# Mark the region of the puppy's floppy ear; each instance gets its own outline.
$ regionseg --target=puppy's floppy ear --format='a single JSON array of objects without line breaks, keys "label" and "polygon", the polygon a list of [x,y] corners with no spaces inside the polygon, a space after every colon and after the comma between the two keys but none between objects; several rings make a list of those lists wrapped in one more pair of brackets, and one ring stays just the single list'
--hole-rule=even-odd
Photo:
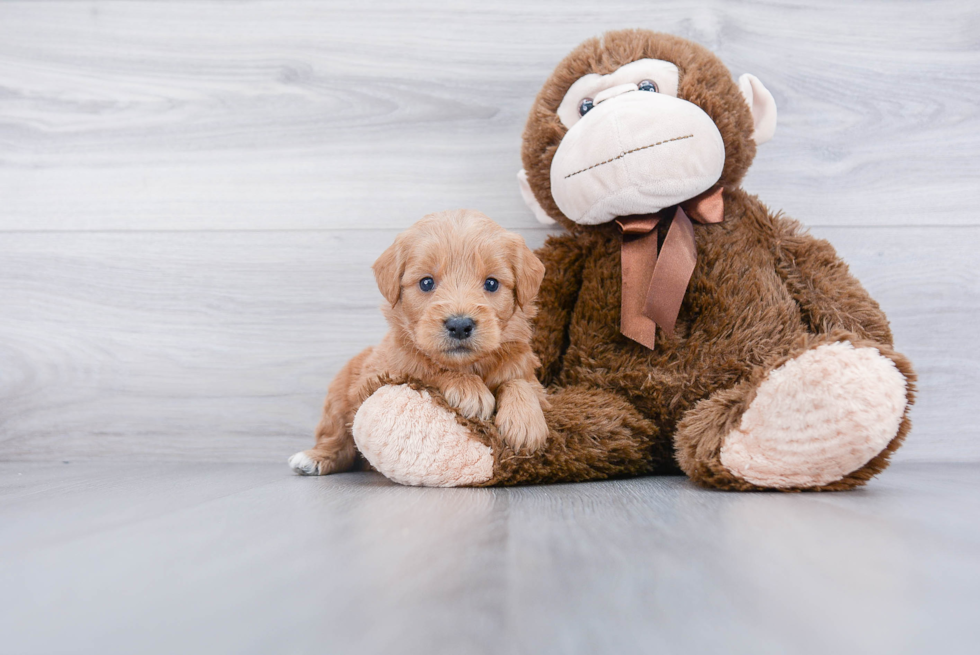
[{"label": "puppy's floppy ear", "polygon": [[378,287],[382,294],[393,307],[397,304],[401,293],[401,283],[406,267],[406,258],[403,240],[400,234],[391,246],[385,250],[372,266]]},{"label": "puppy's floppy ear", "polygon": [[545,266],[527,245],[520,235],[512,234],[511,238],[513,246],[513,263],[515,278],[515,293],[518,305],[522,308],[534,300],[542,283],[545,272]]}]

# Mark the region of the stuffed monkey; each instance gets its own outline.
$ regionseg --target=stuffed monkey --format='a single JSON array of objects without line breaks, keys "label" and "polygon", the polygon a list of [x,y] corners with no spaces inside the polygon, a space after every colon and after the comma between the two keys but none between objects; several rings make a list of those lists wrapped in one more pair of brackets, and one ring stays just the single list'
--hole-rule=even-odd
[{"label": "stuffed monkey", "polygon": [[625,30],[585,41],[561,62],[535,99],[524,133],[520,185],[525,199],[541,221],[559,223],[568,232],[550,238],[537,253],[548,269],[539,294],[533,346],[542,363],[539,376],[550,395],[548,444],[537,452],[514,451],[502,442],[491,422],[463,418],[434,391],[410,380],[382,380],[354,417],[353,434],[360,451],[377,470],[403,484],[445,486],[561,482],[681,472],[702,486],[730,490],[841,490],[861,485],[882,470],[909,430],[914,376],[909,360],[894,351],[887,318],[827,242],[808,235],[796,222],[773,212],[739,186],[760,144],[773,136],[777,117],[773,97],[756,77],[744,74],[737,82],[714,54],[682,38],[641,30]]}]

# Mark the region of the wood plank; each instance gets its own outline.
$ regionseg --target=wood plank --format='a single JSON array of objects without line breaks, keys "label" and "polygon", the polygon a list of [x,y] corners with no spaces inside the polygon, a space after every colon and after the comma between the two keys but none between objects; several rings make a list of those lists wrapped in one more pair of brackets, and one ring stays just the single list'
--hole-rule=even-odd
[{"label": "wood plank", "polygon": [[[722,494],[698,489],[681,477],[496,489],[426,489],[394,486],[376,474],[356,473],[320,478],[297,478],[280,465],[130,464],[5,464],[0,464],[0,625],[4,651],[24,655],[58,652],[93,653],[143,652],[283,653],[703,653],[972,653],[980,633],[975,619],[980,601],[980,531],[975,520],[980,484],[978,465],[896,465],[864,490],[837,494]],[[7,503],[7,494],[24,488],[33,491]]]},{"label": "wood plank", "polygon": [[[143,461],[276,461],[308,445],[328,380],[348,358],[380,338],[385,329],[369,264],[392,240],[396,231],[347,230],[330,232],[7,233],[0,243],[0,460],[42,460],[137,459]],[[920,398],[914,412],[915,430],[898,459],[955,461],[980,459],[980,435],[970,408],[980,389],[980,350],[973,335],[980,316],[980,269],[977,252],[968,246],[980,239],[980,227],[937,230],[925,228],[821,228],[815,233],[832,241],[891,317],[899,349],[910,356],[920,374]],[[541,244],[547,231],[540,229],[523,232],[532,247]]]},{"label": "wood plank", "polygon": [[980,24],[972,2],[931,2],[927,11],[917,2],[716,2],[601,5],[589,0],[535,3],[470,1],[399,3],[250,2],[192,2],[4,2],[0,13],[0,230],[129,230],[399,228],[425,212],[455,206],[478,206],[512,228],[534,224],[515,187],[520,137],[531,100],[559,59],[582,39],[607,29],[636,26],[677,33],[716,49],[736,75],[751,70],[769,85],[781,109],[776,139],[762,149],[745,187],[812,225],[977,225],[980,200],[980,58],[976,55]]}]

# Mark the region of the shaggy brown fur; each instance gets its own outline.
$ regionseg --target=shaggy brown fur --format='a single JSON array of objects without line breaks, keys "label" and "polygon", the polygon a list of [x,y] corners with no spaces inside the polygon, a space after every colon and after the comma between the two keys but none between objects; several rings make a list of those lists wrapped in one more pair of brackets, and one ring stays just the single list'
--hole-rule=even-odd
[{"label": "shaggy brown fur", "polygon": [[[313,448],[305,452],[321,475],[350,469],[355,465],[357,452],[349,429],[356,410],[377,387],[378,378],[411,378],[433,387],[462,416],[493,422],[500,437],[512,450],[527,453],[542,446],[549,433],[541,408],[548,405],[541,385],[534,374],[539,363],[530,346],[534,299],[544,274],[544,267],[518,235],[506,231],[484,215],[469,209],[428,215],[396,238],[395,242],[373,265],[379,288],[389,304],[383,308],[391,329],[378,346],[366,349],[343,367],[330,386]],[[463,338],[452,337],[450,319],[469,318],[475,322]],[[490,291],[484,285],[491,278],[500,286]],[[423,278],[431,282],[431,288],[420,288]]]},{"label": "shaggy brown fur", "polygon": [[[827,242],[808,236],[796,222],[770,212],[759,200],[737,187],[754,157],[753,119],[728,70],[706,49],[673,36],[637,30],[611,33],[585,42],[560,63],[535,100],[524,135],[523,160],[532,189],[542,207],[571,233],[550,238],[538,254],[548,269],[540,291],[533,346],[541,362],[540,381],[551,389],[550,406],[545,413],[551,433],[545,449],[532,455],[517,452],[502,441],[488,421],[460,418],[493,452],[496,472],[487,485],[583,480],[682,471],[704,487],[740,490],[759,489],[726,469],[718,459],[722,441],[737,425],[765,376],[786,361],[820,345],[847,340],[857,347],[870,346],[892,361],[906,379],[910,405],[915,377],[909,362],[892,349],[892,338],[885,316]],[[659,329],[653,351],[620,334],[620,235],[614,223],[585,228],[563,217],[550,193],[550,163],[566,131],[554,113],[570,85],[587,72],[605,74],[642,57],[673,61],[681,71],[678,96],[699,106],[716,122],[725,143],[726,159],[720,184],[725,187],[725,222],[694,227],[699,258],[672,336]],[[901,444],[910,426],[907,409],[896,437],[872,461],[841,479],[816,489],[836,490],[858,486],[886,467],[890,454]]]}]

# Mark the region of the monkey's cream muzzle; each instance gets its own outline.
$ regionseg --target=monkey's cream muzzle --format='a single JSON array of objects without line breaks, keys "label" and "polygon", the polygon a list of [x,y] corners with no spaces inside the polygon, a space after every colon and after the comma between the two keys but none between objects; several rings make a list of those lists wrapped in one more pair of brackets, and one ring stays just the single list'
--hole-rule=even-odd
[{"label": "monkey's cream muzzle", "polygon": [[666,94],[635,90],[637,85],[623,84],[596,95],[594,107],[571,126],[555,153],[551,168],[551,191],[557,206],[570,220],[583,225],[598,225],[624,216],[654,213],[692,198],[712,187],[721,177],[725,159],[724,140],[711,118],[694,104]]}]

